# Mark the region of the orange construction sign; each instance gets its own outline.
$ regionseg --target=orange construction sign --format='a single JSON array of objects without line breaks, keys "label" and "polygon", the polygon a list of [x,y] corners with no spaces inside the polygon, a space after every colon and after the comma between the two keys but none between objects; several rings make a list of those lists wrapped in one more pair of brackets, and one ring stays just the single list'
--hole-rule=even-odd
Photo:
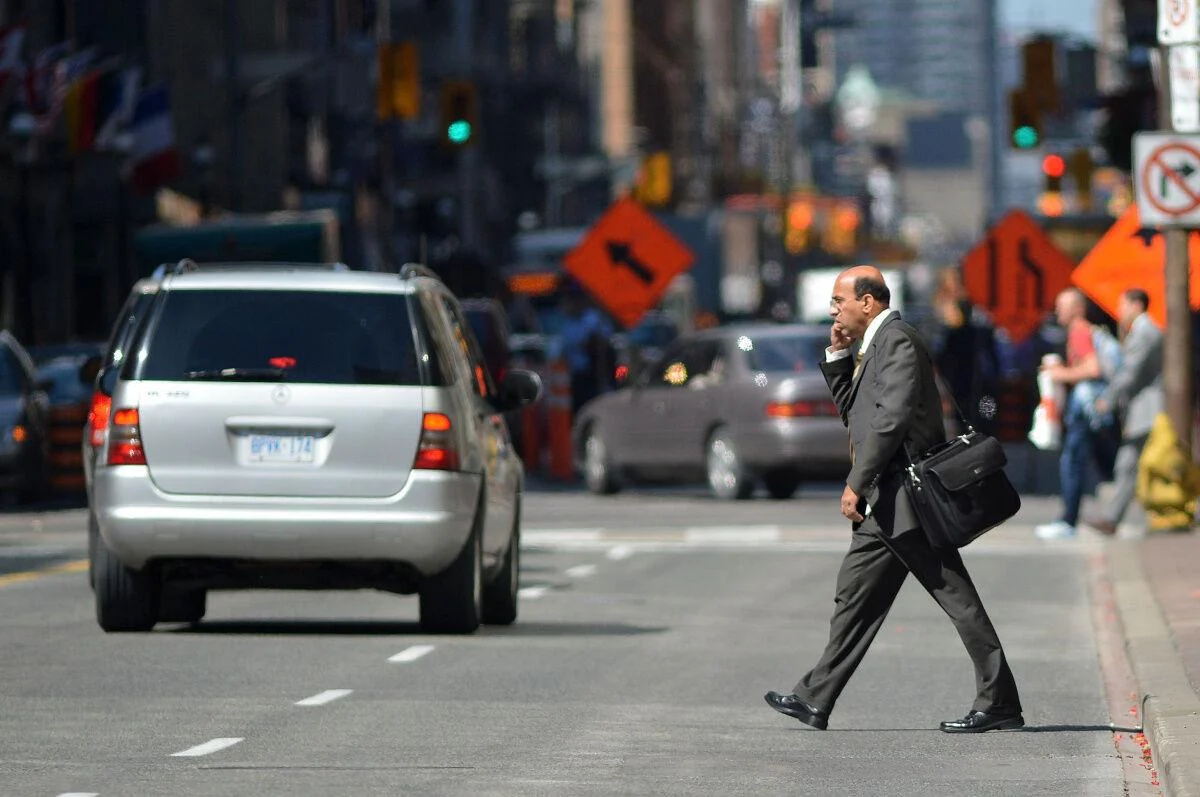
[{"label": "orange construction sign", "polygon": [[[1165,279],[1165,244],[1160,229],[1142,227],[1136,205],[1131,205],[1087,254],[1072,276],[1073,283],[1109,314],[1116,318],[1119,296],[1127,289],[1140,288],[1148,294],[1150,302],[1148,313],[1160,328],[1165,328],[1166,318]],[[1188,237],[1190,304],[1193,309],[1200,309],[1200,234],[1192,230]]]},{"label": "orange construction sign", "polygon": [[1005,330],[1015,343],[1023,342],[1039,327],[1053,306],[1058,293],[1069,287],[1073,263],[1026,212],[1015,210],[1005,215],[965,257],[962,265],[964,284],[972,301],[988,312],[996,326]]},{"label": "orange construction sign", "polygon": [[691,267],[694,261],[694,254],[633,199],[625,198],[614,203],[588,232],[583,241],[564,258],[564,268],[626,329],[635,326],[646,312],[655,306],[673,279]]}]

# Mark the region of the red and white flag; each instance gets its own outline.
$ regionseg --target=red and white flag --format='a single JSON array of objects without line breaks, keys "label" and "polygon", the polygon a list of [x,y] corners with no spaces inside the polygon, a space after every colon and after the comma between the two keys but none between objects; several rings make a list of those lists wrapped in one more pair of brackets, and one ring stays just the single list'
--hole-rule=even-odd
[{"label": "red and white flag", "polygon": [[168,90],[164,84],[157,84],[146,89],[140,93],[130,122],[131,147],[129,160],[127,164],[128,178],[134,190],[147,193],[180,175],[180,161],[175,142]]}]

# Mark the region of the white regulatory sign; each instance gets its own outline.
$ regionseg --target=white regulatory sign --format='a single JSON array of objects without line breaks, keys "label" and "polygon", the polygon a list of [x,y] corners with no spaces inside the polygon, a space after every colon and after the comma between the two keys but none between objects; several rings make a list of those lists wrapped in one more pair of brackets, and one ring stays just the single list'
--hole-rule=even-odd
[{"label": "white regulatory sign", "polygon": [[1200,45],[1177,45],[1169,48],[1171,108],[1173,128],[1176,132],[1200,132]]},{"label": "white regulatory sign", "polygon": [[1133,144],[1135,195],[1141,223],[1147,227],[1159,226],[1193,228],[1200,228],[1200,135],[1156,132],[1135,133]]},{"label": "white regulatory sign", "polygon": [[1198,0],[1158,0],[1158,42],[1163,45],[1195,43],[1200,42],[1200,7]]}]

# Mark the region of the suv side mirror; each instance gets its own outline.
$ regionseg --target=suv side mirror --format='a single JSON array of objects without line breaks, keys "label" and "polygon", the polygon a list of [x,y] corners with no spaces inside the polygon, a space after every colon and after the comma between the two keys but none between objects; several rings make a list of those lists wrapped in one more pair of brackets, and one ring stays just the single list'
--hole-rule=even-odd
[{"label": "suv side mirror", "polygon": [[542,391],[542,382],[540,376],[534,372],[518,369],[512,369],[505,374],[499,387],[499,411],[506,412],[535,402],[540,398]]},{"label": "suv side mirror", "polygon": [[94,384],[103,364],[103,358],[99,356],[91,356],[79,367],[79,378],[82,383],[90,386]]}]

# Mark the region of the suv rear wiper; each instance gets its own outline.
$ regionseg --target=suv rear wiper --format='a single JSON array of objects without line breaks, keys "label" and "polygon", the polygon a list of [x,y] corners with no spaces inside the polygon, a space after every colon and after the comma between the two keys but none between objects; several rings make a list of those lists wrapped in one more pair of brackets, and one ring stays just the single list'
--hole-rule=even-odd
[{"label": "suv rear wiper", "polygon": [[226,368],[222,369],[199,370],[186,372],[185,377],[192,380],[267,381],[272,380],[284,380],[287,376],[287,370],[280,368]]}]

